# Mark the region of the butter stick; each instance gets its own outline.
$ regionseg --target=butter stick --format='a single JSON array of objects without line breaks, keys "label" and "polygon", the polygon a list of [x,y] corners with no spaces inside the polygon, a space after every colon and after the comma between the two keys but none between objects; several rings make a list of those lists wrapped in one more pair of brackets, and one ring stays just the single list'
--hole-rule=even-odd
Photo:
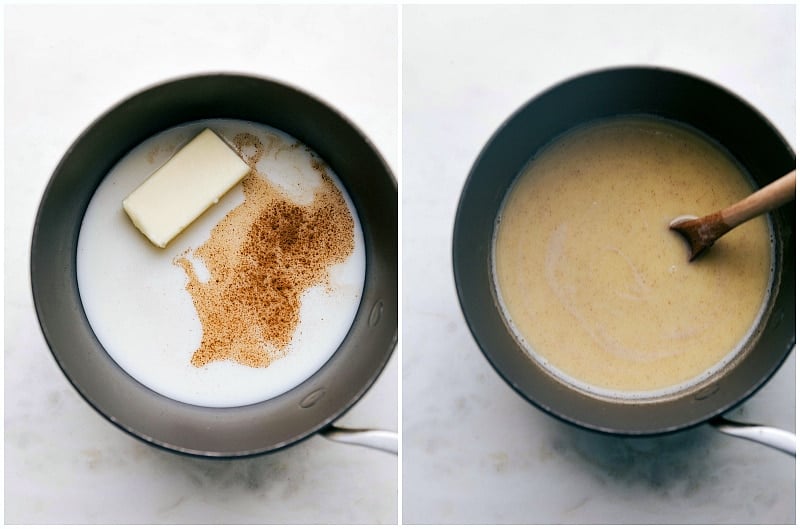
[{"label": "butter stick", "polygon": [[249,171],[249,166],[221,139],[211,129],[206,129],[181,149],[123,201],[123,208],[134,224],[154,245],[163,248],[175,237],[240,181]]}]

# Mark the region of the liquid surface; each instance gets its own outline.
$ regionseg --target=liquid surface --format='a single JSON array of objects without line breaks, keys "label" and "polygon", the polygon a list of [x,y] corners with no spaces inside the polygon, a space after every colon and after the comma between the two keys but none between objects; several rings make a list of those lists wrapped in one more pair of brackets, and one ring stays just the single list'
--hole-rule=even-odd
[{"label": "liquid surface", "polygon": [[687,244],[667,228],[671,220],[682,214],[710,214],[752,193],[752,185],[728,156],[710,142],[689,130],[649,118],[626,118],[598,123],[570,132],[540,152],[521,173],[506,198],[495,233],[494,274],[504,312],[517,337],[534,358],[565,381],[592,393],[619,398],[642,398],[670,394],[712,375],[735,356],[756,324],[765,305],[772,266],[771,230],[764,216],[753,220],[728,233],[702,258],[689,264]]},{"label": "liquid surface", "polygon": [[[278,396],[305,381],[332,356],[348,332],[358,307],[364,283],[365,253],[363,237],[354,207],[334,174],[315,154],[284,133],[262,125],[232,120],[208,120],[174,128],[146,141],[119,162],[100,185],[88,207],[79,236],[77,260],[79,290],[89,322],[101,343],[119,366],[144,385],[177,401],[222,408],[250,404]],[[154,248],[125,217],[120,205],[122,199],[192,137],[206,127],[212,128],[243,156],[252,169],[250,174],[164,249]]]}]

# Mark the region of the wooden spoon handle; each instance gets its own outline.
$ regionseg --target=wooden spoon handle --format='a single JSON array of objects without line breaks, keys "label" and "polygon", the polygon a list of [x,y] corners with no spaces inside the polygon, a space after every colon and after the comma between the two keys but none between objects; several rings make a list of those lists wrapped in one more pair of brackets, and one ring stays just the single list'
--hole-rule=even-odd
[{"label": "wooden spoon handle", "polygon": [[720,211],[721,220],[731,229],[746,221],[782,205],[795,197],[796,175],[796,169],[738,202]]}]

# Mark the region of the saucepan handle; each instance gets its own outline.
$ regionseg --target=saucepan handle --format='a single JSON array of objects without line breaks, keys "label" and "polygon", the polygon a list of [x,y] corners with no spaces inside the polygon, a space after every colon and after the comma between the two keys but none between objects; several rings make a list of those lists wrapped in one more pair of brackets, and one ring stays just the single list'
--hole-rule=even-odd
[{"label": "saucepan handle", "polygon": [[735,422],[720,416],[709,421],[709,424],[724,434],[756,442],[783,452],[792,456],[796,457],[796,438],[795,434],[776,428],[758,425]]},{"label": "saucepan handle", "polygon": [[394,454],[398,454],[398,433],[384,430],[366,429],[349,429],[331,425],[318,432],[323,436],[329,440],[341,443],[361,446],[375,449]]}]

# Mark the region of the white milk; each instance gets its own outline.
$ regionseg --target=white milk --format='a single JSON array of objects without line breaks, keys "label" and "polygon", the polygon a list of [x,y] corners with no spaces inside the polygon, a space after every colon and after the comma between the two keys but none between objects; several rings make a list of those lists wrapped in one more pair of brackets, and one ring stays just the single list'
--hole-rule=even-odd
[{"label": "white milk", "polygon": [[[336,176],[328,169],[328,174],[342,193],[354,219],[355,248],[345,262],[329,267],[329,283],[308,289],[301,298],[300,320],[284,356],[263,368],[248,367],[229,360],[213,362],[198,368],[190,363],[193,352],[198,349],[204,331],[190,295],[186,290],[187,276],[173,261],[177,256],[204,243],[214,226],[244,199],[240,183],[170,243],[165,250],[155,247],[137,230],[121,208],[121,201],[190,139],[208,126],[232,145],[234,135],[245,132],[258,136],[266,144],[268,135],[278,135],[288,146],[297,142],[290,136],[264,125],[234,120],[206,120],[171,129],[145,141],[122,159],[100,184],[87,209],[79,236],[77,252],[78,285],[87,318],[102,345],[119,366],[139,382],[162,395],[185,403],[213,407],[231,407],[257,403],[285,393],[313,375],[337,350],[353,322],[363,290],[366,260],[363,234],[353,204]],[[303,148],[280,150],[259,160],[258,170],[295,202],[302,204],[310,202],[321,177],[311,168],[310,156]],[[195,259],[195,269],[202,278],[202,268]]]}]

